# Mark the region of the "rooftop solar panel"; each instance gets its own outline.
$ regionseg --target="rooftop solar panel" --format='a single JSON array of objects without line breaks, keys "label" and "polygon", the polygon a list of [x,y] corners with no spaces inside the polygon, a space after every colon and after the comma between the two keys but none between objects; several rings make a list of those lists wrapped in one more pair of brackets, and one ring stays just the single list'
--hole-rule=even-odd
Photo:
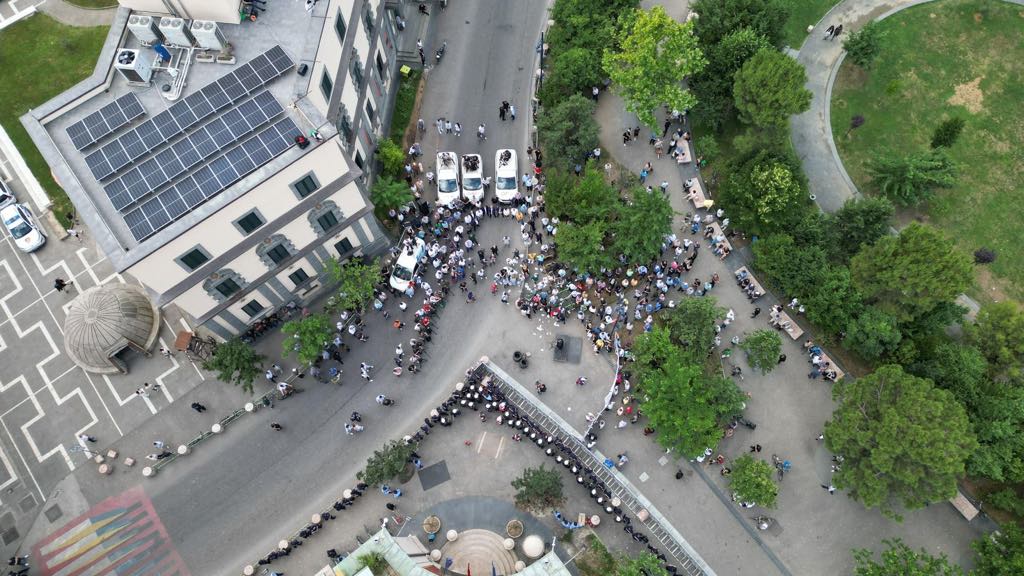
[{"label": "rooftop solar panel", "polygon": [[129,93],[122,96],[79,121],[69,126],[66,130],[77,150],[81,151],[103,139],[133,120],[145,114],[144,110],[135,93]]}]

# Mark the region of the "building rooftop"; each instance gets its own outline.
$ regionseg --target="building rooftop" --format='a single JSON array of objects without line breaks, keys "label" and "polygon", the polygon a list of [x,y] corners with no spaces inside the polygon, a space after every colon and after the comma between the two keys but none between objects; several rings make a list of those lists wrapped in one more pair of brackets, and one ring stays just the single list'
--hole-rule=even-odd
[{"label": "building rooftop", "polygon": [[90,288],[77,297],[69,306],[64,326],[64,339],[66,352],[73,361],[88,372],[99,373],[114,373],[127,371],[124,364],[115,356],[129,346],[146,352],[154,346],[158,334],[160,314],[142,288],[132,284],[111,283]]},{"label": "building rooftop", "polygon": [[[153,48],[142,45],[128,29],[129,9],[119,9],[94,72],[88,79],[22,117],[22,121],[99,244],[119,271],[127,268],[304,155],[294,144],[294,137],[319,127],[326,137],[334,132],[316,109],[303,99],[310,86],[310,78],[296,74],[296,66],[314,61],[328,3],[308,14],[301,3],[269,1],[257,20],[218,25],[235,59],[234,65],[199,61],[188,50],[171,48],[170,67],[178,68],[177,81],[169,70],[155,68],[148,86],[131,85],[114,67],[114,58],[124,49],[138,49],[141,60],[157,59]],[[181,92],[172,100],[164,96],[177,91]]]}]

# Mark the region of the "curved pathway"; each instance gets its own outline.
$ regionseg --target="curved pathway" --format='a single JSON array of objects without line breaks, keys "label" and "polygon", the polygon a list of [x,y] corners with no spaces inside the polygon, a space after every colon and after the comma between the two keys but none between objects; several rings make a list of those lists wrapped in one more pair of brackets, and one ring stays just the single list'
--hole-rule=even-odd
[{"label": "curved pathway", "polygon": [[[808,80],[807,87],[813,94],[810,110],[791,118],[791,139],[809,181],[809,188],[823,211],[832,212],[838,210],[846,200],[859,195],[856,187],[850,179],[839,157],[833,140],[830,119],[830,105],[832,86],[845,54],[842,45],[849,33],[858,30],[870,21],[891,13],[923,2],[919,0],[845,0],[832,8],[822,19],[801,46],[796,59],[806,68]],[[823,40],[822,32],[827,26],[843,24],[844,34],[842,38],[830,41]]]},{"label": "curved pathway", "polygon": [[110,26],[119,7],[92,9],[79,7],[62,0],[45,0],[37,6],[37,10],[66,25],[82,27]]}]

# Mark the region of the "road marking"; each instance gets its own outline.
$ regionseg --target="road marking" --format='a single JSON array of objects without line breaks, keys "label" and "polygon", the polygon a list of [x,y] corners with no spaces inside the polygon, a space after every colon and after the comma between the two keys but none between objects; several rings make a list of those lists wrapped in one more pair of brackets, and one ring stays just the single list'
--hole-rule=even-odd
[{"label": "road marking", "polygon": [[27,472],[43,502],[46,502],[46,497],[36,479],[16,442],[6,424],[2,418],[0,418],[0,425],[3,425],[4,429],[11,441],[18,455],[26,469]]},{"label": "road marking", "polygon": [[477,442],[477,452],[478,456],[481,453],[483,445],[487,435],[487,431],[483,431],[480,437]]},{"label": "road marking", "polygon": [[505,442],[505,438],[503,435],[500,439],[498,448],[496,451],[494,458],[495,460],[499,459],[500,456]]}]

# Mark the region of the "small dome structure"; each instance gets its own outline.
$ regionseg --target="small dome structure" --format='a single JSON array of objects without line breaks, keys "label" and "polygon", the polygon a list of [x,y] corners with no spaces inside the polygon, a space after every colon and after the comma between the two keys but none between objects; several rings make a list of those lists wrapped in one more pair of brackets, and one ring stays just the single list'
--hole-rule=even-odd
[{"label": "small dome structure", "polygon": [[70,304],[64,326],[65,349],[70,358],[87,372],[105,374],[128,372],[127,365],[116,355],[127,348],[132,347],[148,356],[158,337],[160,312],[142,288],[131,284],[113,283],[90,288],[82,293]]},{"label": "small dome structure", "polygon": [[539,536],[531,534],[524,540],[521,549],[526,556],[531,559],[536,559],[543,555],[545,546],[543,542]]}]

